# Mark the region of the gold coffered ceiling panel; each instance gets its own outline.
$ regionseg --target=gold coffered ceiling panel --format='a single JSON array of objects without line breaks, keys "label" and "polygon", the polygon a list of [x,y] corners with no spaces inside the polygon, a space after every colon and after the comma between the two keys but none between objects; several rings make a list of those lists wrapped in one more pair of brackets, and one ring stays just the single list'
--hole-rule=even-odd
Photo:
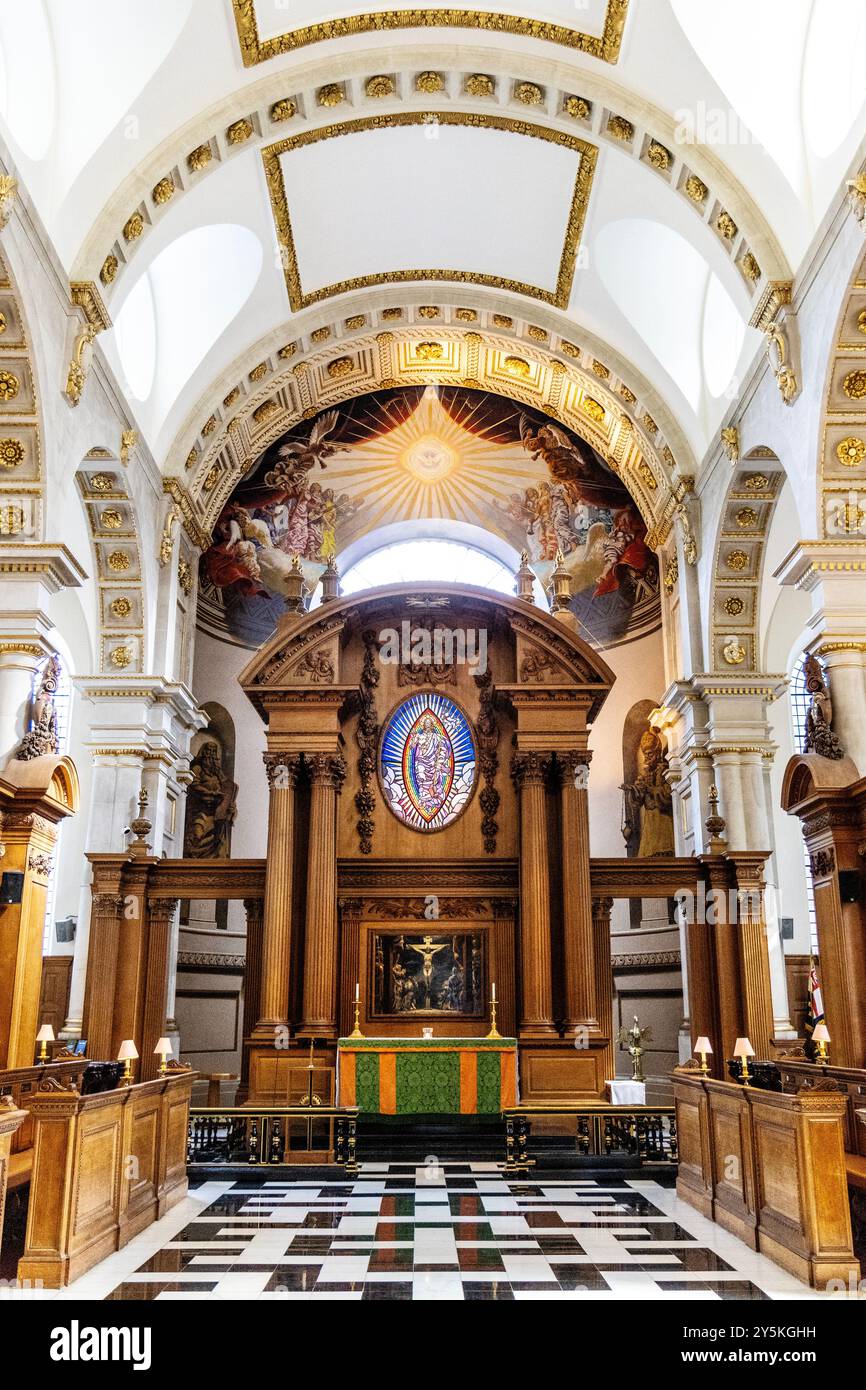
[{"label": "gold coffered ceiling panel", "polygon": [[618,60],[629,0],[608,0],[600,32],[593,34],[548,20],[467,8],[413,8],[378,11],[324,20],[262,39],[260,35],[256,0],[232,0],[241,54],[245,66],[253,66],[275,57],[316,43],[363,33],[420,28],[456,28],[522,36],[551,42],[615,64]]},{"label": "gold coffered ceiling panel", "polygon": [[578,159],[554,290],[523,281],[469,269],[439,268],[417,268],[393,270],[352,277],[307,291],[303,289],[281,158],[319,142],[374,131],[424,125],[431,119],[426,112],[402,112],[381,116],[359,118],[292,135],[261,150],[291,309],[296,312],[328,298],[373,285],[423,281],[472,283],[521,294],[562,309],[569,304],[576,262],[597,160],[598,149],[578,137],[521,120],[493,114],[446,111],[435,115],[438,125],[496,131],[539,140],[576,154]]}]

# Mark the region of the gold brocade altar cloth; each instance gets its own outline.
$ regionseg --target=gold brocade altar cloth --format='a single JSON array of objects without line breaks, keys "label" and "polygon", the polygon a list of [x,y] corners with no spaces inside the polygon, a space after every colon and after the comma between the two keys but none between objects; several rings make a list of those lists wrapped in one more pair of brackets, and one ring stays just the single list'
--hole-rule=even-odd
[{"label": "gold brocade altar cloth", "polygon": [[393,1038],[343,1038],[338,1041],[338,1105],[358,1107],[361,1112],[391,1115],[433,1114],[495,1114],[517,1103],[517,1043],[515,1038],[447,1038],[429,1039]]}]

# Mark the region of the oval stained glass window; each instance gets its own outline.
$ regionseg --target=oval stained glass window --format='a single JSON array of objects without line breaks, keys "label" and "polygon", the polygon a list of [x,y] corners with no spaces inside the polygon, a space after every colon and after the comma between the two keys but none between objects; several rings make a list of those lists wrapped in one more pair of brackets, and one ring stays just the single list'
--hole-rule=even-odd
[{"label": "oval stained glass window", "polygon": [[413,695],[401,703],[390,716],[383,731],[380,753],[380,779],[386,803],[398,819],[417,831],[432,831],[444,828],[462,812],[471,797],[476,777],[477,756],[471,725],[462,710],[446,696],[432,692]]}]

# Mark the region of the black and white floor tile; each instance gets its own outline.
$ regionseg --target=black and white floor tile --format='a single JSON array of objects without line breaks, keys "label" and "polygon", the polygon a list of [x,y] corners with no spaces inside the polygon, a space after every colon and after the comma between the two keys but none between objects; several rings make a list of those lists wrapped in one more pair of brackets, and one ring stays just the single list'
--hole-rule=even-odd
[{"label": "black and white floor tile", "polygon": [[364,1164],[358,1177],[274,1181],[263,1175],[203,1183],[167,1216],[65,1290],[41,1295],[60,1299],[163,1300],[574,1300],[660,1299],[701,1300],[807,1298],[820,1296],[678,1199],[674,1190],[648,1177],[535,1173],[527,1179],[505,1174],[495,1163],[448,1162],[417,1167],[406,1163]]}]

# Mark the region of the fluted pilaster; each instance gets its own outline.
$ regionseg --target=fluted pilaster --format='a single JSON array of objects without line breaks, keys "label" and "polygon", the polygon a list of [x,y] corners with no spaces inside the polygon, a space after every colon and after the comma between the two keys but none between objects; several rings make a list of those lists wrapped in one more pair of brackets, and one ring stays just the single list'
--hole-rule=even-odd
[{"label": "fluted pilaster", "polygon": [[329,1038],[336,1037],[336,991],[338,936],[337,923],[336,832],[336,804],[347,771],[345,760],[339,755],[316,754],[307,758],[312,780],[309,838],[306,924],[304,962],[304,1007],[303,1032],[308,1035]]},{"label": "fluted pilaster", "polygon": [[291,958],[295,791],[300,765],[300,756],[269,753],[264,756],[270,791],[267,851],[267,874],[263,921],[260,999],[260,1013],[255,1032],[272,1038],[275,1028],[287,1027]]},{"label": "fluted pilaster", "polygon": [[545,800],[545,782],[549,761],[549,756],[533,751],[515,753],[512,762],[512,776],[518,789],[520,804],[520,895],[521,984],[522,988],[520,1038],[529,1040],[554,1036],[552,995],[549,854]]}]

